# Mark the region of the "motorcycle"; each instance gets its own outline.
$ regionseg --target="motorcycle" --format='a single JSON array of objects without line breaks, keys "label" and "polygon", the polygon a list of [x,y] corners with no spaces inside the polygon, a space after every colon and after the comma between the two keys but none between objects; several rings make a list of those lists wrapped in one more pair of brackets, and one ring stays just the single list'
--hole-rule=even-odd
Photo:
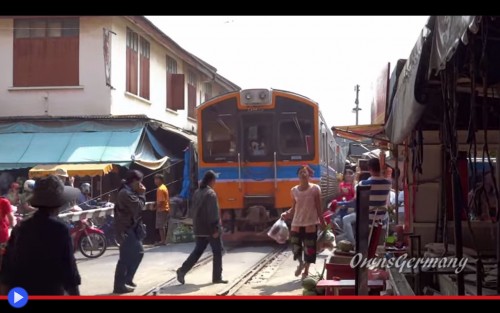
[{"label": "motorcycle", "polygon": [[85,257],[90,258],[97,258],[103,255],[107,248],[107,241],[103,231],[94,225],[91,219],[87,219],[72,223],[70,230],[70,234],[73,241],[74,248],[74,252],[79,250]]},{"label": "motorcycle", "polygon": [[[70,236],[71,236],[74,248],[74,252],[80,251],[85,257],[90,258],[97,258],[103,255],[107,248],[107,241],[104,232],[100,229],[96,227],[91,219],[85,219],[74,222],[70,222]],[[66,211],[76,212],[75,207],[74,207]]]}]

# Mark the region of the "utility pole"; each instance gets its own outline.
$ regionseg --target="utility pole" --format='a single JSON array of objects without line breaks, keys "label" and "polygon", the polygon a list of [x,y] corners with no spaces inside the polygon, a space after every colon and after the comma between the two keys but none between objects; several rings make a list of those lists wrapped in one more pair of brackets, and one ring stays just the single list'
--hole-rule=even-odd
[{"label": "utility pole", "polygon": [[355,101],[356,107],[353,108],[353,113],[357,114],[356,115],[356,125],[358,125],[358,115],[361,108],[359,108],[359,95],[360,87],[359,85],[355,85],[354,90],[356,93],[356,97]]}]

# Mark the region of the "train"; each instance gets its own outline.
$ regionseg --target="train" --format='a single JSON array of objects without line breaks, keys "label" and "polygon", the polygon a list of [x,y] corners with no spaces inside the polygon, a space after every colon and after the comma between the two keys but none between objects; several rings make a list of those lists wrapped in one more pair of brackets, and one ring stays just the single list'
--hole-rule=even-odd
[{"label": "train", "polygon": [[206,101],[197,107],[198,139],[198,177],[202,178],[206,171],[212,170],[218,175],[215,190],[218,196],[225,239],[244,240],[258,240],[279,217],[282,212],[290,208],[292,203],[290,189],[298,183],[297,169],[306,163],[315,171],[310,181],[321,186],[323,207],[338,194],[338,182],[337,173],[344,172],[345,158],[330,129],[327,125],[316,102],[304,96],[288,91],[273,89],[246,89],[220,95]]}]

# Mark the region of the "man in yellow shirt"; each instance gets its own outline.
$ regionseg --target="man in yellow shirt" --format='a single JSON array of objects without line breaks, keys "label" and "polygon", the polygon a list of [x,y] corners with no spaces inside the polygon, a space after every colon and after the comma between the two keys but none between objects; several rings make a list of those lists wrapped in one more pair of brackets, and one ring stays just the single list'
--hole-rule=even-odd
[{"label": "man in yellow shirt", "polygon": [[166,227],[168,224],[170,208],[169,203],[169,195],[168,190],[165,184],[165,180],[163,174],[156,174],[154,178],[155,185],[157,186],[156,205],[157,212],[156,215],[156,227],[159,231],[160,237],[160,241],[158,245],[166,245]]}]

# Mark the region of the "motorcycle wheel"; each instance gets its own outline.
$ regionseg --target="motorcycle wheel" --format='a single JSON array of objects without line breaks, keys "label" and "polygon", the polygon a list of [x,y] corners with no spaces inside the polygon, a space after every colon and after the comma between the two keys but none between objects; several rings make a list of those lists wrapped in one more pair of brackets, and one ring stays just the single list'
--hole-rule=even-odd
[{"label": "motorcycle wheel", "polygon": [[78,242],[78,246],[80,251],[85,257],[90,258],[97,258],[103,255],[107,248],[107,242],[105,236],[101,234],[97,233],[90,233],[86,236],[82,236]]}]

